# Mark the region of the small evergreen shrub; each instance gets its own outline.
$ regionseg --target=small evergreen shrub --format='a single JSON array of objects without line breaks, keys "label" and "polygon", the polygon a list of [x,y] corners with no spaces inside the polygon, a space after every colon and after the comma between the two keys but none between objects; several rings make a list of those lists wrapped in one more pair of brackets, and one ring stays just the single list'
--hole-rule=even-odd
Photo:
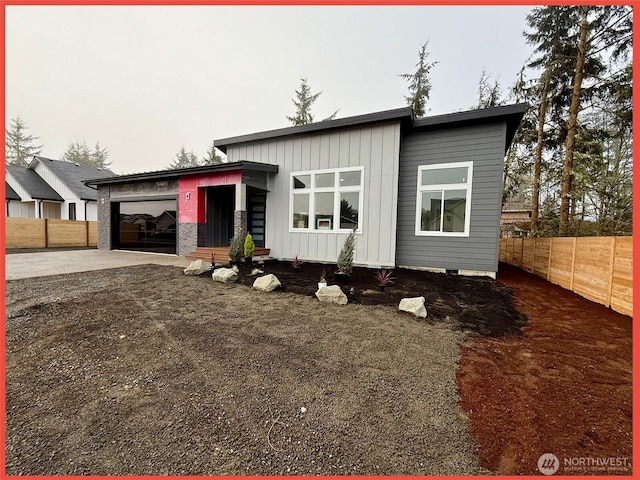
[{"label": "small evergreen shrub", "polygon": [[354,228],[348,235],[339,254],[337,262],[338,269],[338,273],[350,275],[352,271],[353,266],[354,254],[356,239],[356,232]]}]

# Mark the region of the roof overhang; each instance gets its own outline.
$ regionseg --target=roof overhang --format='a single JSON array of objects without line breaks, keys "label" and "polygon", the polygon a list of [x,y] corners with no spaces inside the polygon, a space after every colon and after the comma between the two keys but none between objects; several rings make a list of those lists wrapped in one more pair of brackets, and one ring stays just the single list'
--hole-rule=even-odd
[{"label": "roof overhang", "polygon": [[339,129],[362,126],[370,124],[383,123],[394,121],[399,121],[410,123],[413,117],[411,107],[404,107],[396,109],[325,121],[309,124],[289,127],[215,140],[214,145],[219,149],[226,154],[229,146],[245,143],[266,140],[270,140],[285,137],[289,137],[313,133],[319,133]]},{"label": "roof overhang", "polygon": [[527,109],[527,104],[517,104],[479,109],[434,116],[417,119],[413,121],[413,129],[418,131],[423,130],[447,128],[501,122],[505,122],[507,126],[505,148],[505,154],[508,149]]},{"label": "roof overhang", "polygon": [[94,179],[84,180],[83,183],[96,186],[117,184],[153,180],[162,180],[177,179],[182,177],[224,172],[233,171],[254,171],[270,173],[278,173],[278,165],[267,164],[247,161],[234,162],[224,163],[179,169],[167,170],[139,173]]}]

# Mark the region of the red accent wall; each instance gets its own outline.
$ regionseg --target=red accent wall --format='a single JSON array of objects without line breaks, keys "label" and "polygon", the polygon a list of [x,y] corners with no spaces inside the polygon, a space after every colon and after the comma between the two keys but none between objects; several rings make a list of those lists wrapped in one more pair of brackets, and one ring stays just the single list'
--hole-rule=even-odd
[{"label": "red accent wall", "polygon": [[224,185],[239,185],[242,181],[242,170],[188,176],[179,178],[178,212],[178,223],[206,223],[206,212],[205,205],[206,197],[204,187]]}]

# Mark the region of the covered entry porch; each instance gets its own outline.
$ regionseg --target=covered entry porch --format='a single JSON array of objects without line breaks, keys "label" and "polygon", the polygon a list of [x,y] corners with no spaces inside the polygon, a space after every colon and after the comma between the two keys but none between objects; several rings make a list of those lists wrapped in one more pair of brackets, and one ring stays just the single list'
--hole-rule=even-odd
[{"label": "covered entry porch", "polygon": [[270,173],[276,173],[278,169],[277,165],[261,164],[250,162],[237,162],[237,168],[183,176],[179,178],[178,210],[179,224],[179,255],[200,258],[210,258],[211,252],[216,251],[218,257],[228,256],[229,240],[236,234],[242,231],[251,233],[257,248],[264,253],[256,252],[256,256],[268,254],[266,232],[266,204],[268,196],[268,177]]}]

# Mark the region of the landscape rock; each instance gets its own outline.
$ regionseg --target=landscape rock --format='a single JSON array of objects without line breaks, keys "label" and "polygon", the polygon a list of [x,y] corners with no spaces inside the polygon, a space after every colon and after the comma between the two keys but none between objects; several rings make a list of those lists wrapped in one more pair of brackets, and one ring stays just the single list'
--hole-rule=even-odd
[{"label": "landscape rock", "polygon": [[424,307],[425,297],[422,296],[418,297],[405,298],[401,299],[399,306],[399,310],[411,313],[417,317],[426,318],[427,313],[425,306]]},{"label": "landscape rock", "polygon": [[317,290],[315,294],[320,301],[324,303],[332,303],[342,305],[346,305],[348,302],[347,296],[346,296],[338,285],[329,286],[323,287]]},{"label": "landscape rock", "polygon": [[210,263],[204,261],[204,260],[199,259],[194,261],[188,266],[184,270],[184,275],[194,275],[196,276],[201,274],[210,270]]},{"label": "landscape rock", "polygon": [[256,279],[253,284],[253,288],[260,291],[269,292],[281,286],[280,282],[276,276],[272,274],[267,274]]},{"label": "landscape rock", "polygon": [[225,283],[231,283],[237,281],[238,277],[237,273],[231,269],[227,268],[217,268],[212,275],[213,280]]}]

